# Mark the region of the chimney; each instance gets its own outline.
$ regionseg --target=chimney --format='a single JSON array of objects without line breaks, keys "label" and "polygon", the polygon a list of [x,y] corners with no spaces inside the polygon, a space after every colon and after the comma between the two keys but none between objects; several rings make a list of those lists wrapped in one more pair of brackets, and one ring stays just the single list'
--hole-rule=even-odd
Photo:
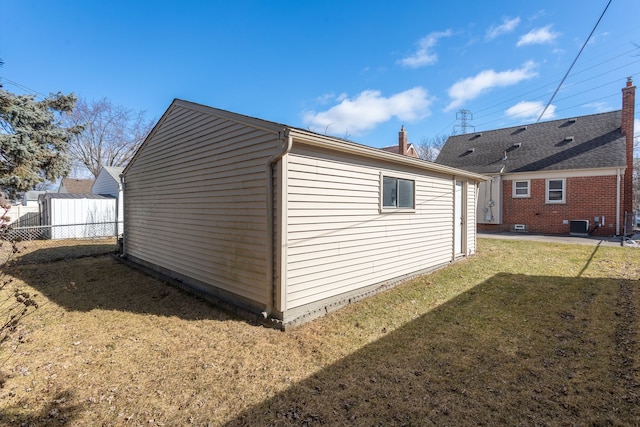
[{"label": "chimney", "polygon": [[403,155],[407,155],[408,146],[407,139],[407,133],[405,130],[405,128],[403,124],[399,133],[398,153]]},{"label": "chimney", "polygon": [[628,76],[626,86],[622,90],[622,112],[621,131],[626,140],[626,152],[627,166],[624,177],[624,187],[623,210],[629,214],[634,213],[633,198],[633,151],[634,123],[635,91],[636,87],[633,85],[632,78]]}]

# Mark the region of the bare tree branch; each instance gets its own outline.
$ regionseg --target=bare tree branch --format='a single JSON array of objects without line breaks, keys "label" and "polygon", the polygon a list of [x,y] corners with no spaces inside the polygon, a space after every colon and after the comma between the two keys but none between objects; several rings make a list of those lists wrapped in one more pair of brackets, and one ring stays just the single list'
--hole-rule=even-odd
[{"label": "bare tree branch", "polygon": [[431,161],[435,161],[437,157],[448,138],[448,136],[444,134],[440,134],[428,139],[429,138],[424,137],[422,138],[420,143],[415,146],[417,152],[420,159]]},{"label": "bare tree branch", "polygon": [[84,131],[73,139],[69,147],[69,152],[76,164],[86,167],[91,174],[97,177],[103,166],[125,166],[153,127],[154,120],[146,120],[144,111],[137,112],[119,105],[114,105],[107,97],[97,101],[88,102],[82,99],[78,101],[76,107],[67,119],[72,125],[85,125]]}]

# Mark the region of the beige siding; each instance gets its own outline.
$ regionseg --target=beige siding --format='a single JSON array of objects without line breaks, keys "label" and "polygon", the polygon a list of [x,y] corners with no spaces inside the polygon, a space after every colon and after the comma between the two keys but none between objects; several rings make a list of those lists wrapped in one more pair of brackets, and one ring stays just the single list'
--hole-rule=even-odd
[{"label": "beige siding", "polygon": [[178,105],[167,113],[136,156],[125,176],[125,250],[128,255],[237,295],[257,304],[269,305],[272,291],[268,282],[267,197],[267,161],[277,147],[277,135],[194,109]]},{"label": "beige siding", "polygon": [[[299,146],[288,156],[287,233],[287,246],[286,308],[291,309],[425,269],[436,267],[450,262],[452,255],[453,177],[404,168],[395,169],[389,164],[316,151]],[[380,173],[391,176],[414,179],[416,187],[416,210],[411,213],[381,213],[379,209]]]},{"label": "beige siding", "polygon": [[466,195],[467,199],[466,203],[467,211],[466,216],[467,220],[466,223],[467,228],[466,232],[467,250],[468,255],[476,253],[477,234],[477,229],[475,221],[477,205],[477,194],[478,188],[475,182],[471,181],[467,181],[467,193]]}]

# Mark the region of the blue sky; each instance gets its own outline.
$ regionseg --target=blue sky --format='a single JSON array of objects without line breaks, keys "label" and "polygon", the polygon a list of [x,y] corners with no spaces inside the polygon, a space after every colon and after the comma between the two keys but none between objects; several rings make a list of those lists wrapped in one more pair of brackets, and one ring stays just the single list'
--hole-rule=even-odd
[{"label": "blue sky", "polygon": [[[0,56],[6,64],[0,70],[0,81],[5,89],[16,93],[35,92],[41,96],[53,92],[73,93],[90,101],[106,97],[126,107],[147,112],[147,117],[159,119],[174,97],[340,137],[375,147],[394,145],[401,125],[405,125],[412,143],[454,131],[459,109],[469,110],[474,118],[468,122],[478,131],[535,122],[607,5],[607,0],[473,1],[442,2],[416,1],[302,1],[88,1],[0,0]],[[635,0],[613,0],[592,38],[547,111],[545,119],[569,117],[619,109],[627,75],[640,83],[640,39],[640,4]]]}]

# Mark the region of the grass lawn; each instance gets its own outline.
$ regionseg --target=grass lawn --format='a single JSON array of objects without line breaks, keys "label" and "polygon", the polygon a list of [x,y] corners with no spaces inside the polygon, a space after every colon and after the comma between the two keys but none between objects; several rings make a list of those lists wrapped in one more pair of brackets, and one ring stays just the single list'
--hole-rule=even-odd
[{"label": "grass lawn", "polygon": [[105,256],[32,264],[15,264],[7,271],[23,289],[36,293],[40,307],[22,323],[18,333],[0,350],[0,369],[8,376],[0,393],[0,425],[214,426],[321,425],[389,426],[394,425],[638,425],[640,421],[640,288],[640,249],[480,239],[478,256],[409,282],[284,333],[248,323]]}]

